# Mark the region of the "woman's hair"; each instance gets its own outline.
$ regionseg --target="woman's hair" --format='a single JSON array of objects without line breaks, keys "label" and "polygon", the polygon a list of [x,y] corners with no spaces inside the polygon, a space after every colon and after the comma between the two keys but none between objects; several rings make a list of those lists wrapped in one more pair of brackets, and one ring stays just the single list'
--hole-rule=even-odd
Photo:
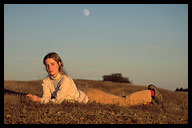
[{"label": "woman's hair", "polygon": [[[63,67],[63,63],[60,57],[57,53],[53,52],[50,52],[52,53],[49,53],[44,57],[43,61],[44,65],[46,65],[45,61],[47,60],[45,59],[51,58],[55,60],[59,66],[59,70],[60,74],[64,75],[68,75],[66,71],[65,71]],[[59,65],[59,63],[60,61],[61,65]]]}]

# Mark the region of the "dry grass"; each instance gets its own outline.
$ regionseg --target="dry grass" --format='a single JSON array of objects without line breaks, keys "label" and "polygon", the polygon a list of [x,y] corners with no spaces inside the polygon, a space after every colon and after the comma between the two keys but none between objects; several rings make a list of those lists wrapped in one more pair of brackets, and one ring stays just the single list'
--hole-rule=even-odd
[{"label": "dry grass", "polygon": [[[106,105],[95,103],[82,104],[78,103],[72,103],[64,102],[58,105],[52,104],[48,104],[44,105],[39,103],[34,103],[27,100],[22,94],[31,93],[42,97],[42,92],[41,81],[4,81],[4,124],[40,124],[44,123],[49,124],[109,124],[188,124],[188,92],[175,92],[164,89],[158,88],[163,95],[164,99],[164,105],[167,111],[163,111],[160,107],[155,105],[151,106],[146,106],[142,105],[133,107],[121,107],[114,105]],[[146,89],[146,86],[130,85],[131,84],[119,83],[107,82],[88,80],[82,80],[76,79],[75,82],[80,90],[84,91],[90,89],[96,88],[109,93],[121,96],[130,94],[130,93],[141,90]]]}]

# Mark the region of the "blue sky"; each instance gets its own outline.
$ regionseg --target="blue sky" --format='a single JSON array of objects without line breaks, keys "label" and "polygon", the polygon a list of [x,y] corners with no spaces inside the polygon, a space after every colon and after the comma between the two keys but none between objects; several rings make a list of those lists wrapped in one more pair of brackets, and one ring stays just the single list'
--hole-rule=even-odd
[{"label": "blue sky", "polygon": [[[4,4],[4,76],[5,80],[32,80],[41,79],[47,75],[45,68],[42,62],[44,56],[50,52],[57,52],[61,57],[64,63],[64,67],[69,74],[74,78],[79,79],[83,79],[102,80],[102,76],[113,73],[119,73],[133,81],[133,84],[144,85],[151,83],[157,84],[157,86],[165,89],[174,90],[178,87],[188,88],[188,4],[149,4],[135,4],[82,4],[78,5],[72,4],[12,4]],[[89,9],[90,15],[86,17],[83,13],[83,9]]]}]

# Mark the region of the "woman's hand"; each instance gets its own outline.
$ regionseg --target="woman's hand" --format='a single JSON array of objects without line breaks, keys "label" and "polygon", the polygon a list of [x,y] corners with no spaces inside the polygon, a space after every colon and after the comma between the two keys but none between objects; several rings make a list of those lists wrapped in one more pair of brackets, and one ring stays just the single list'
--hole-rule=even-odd
[{"label": "woman's hand", "polygon": [[26,97],[35,102],[41,102],[42,98],[39,97],[35,95],[29,94],[27,94]]}]

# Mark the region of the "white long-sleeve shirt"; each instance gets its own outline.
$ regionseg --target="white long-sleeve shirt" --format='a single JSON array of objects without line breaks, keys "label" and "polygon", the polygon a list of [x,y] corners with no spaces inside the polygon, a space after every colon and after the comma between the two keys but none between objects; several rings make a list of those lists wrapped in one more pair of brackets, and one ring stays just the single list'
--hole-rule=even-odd
[{"label": "white long-sleeve shirt", "polygon": [[43,95],[41,103],[45,103],[44,104],[49,102],[56,103],[58,104],[63,102],[65,100],[74,102],[72,101],[75,101],[85,103],[89,102],[88,101],[88,98],[84,92],[80,90],[78,90],[74,82],[71,77],[65,75],[61,75],[59,74],[54,78],[49,75],[43,79],[42,83],[43,91]]}]

